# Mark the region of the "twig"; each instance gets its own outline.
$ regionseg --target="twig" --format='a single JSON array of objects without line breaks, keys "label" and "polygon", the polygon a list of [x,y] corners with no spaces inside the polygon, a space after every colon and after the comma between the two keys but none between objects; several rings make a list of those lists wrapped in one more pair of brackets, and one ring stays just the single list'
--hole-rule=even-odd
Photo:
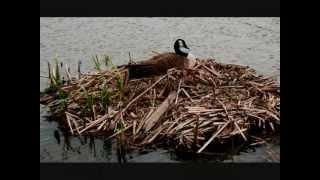
[{"label": "twig", "polygon": [[161,53],[154,51],[151,52],[157,55],[161,54]]},{"label": "twig", "polygon": [[198,135],[199,131],[198,133],[199,129],[199,122],[200,116],[198,115],[197,114],[196,125],[194,129],[194,150],[198,145]]},{"label": "twig", "polygon": [[164,128],[165,127],[160,127],[156,132],[146,143],[146,144],[150,144],[160,133]]},{"label": "twig", "polygon": [[89,125],[80,131],[80,133],[81,133],[92,127],[100,122],[101,122],[110,116],[108,115],[110,114],[107,114],[105,115],[100,118],[96,120],[91,123],[89,124],[91,125]]},{"label": "twig", "polygon": [[222,88],[244,88],[246,86],[222,86],[218,87],[219,89]]},{"label": "twig", "polygon": [[176,105],[178,101],[178,98],[180,91],[182,80],[180,79],[179,83],[176,97],[175,102]]},{"label": "twig", "polygon": [[134,125],[131,125],[133,124],[130,125],[127,127],[121,130],[120,130],[107,138],[106,140],[108,140],[114,137],[123,132],[127,130]]},{"label": "twig", "polygon": [[216,136],[220,134],[218,133],[221,133],[224,128],[231,122],[229,121],[225,123],[212,137],[198,150],[197,153],[201,153],[215,138],[216,137],[218,137]]},{"label": "twig", "polygon": [[104,120],[97,129],[98,130],[99,130],[106,124],[107,120]]},{"label": "twig", "polygon": [[177,122],[186,116],[187,115],[183,115],[178,118],[176,119],[175,120],[167,129],[166,133],[169,133],[170,131]]},{"label": "twig", "polygon": [[224,109],[207,109],[203,107],[186,107],[187,110],[188,108],[188,113],[216,113],[222,111],[224,111]]},{"label": "twig", "polygon": [[177,131],[176,132],[181,129],[183,128],[190,123],[196,119],[194,118],[190,118],[192,119],[189,119],[186,121],[180,124],[169,132],[170,135],[173,131]]},{"label": "twig", "polygon": [[138,133],[143,126],[145,122],[154,111],[154,109],[149,109],[151,110],[147,113],[149,114],[146,114],[146,115],[141,121],[138,126],[137,131],[136,129],[136,134],[138,134]]},{"label": "twig", "polygon": [[221,77],[220,73],[217,72],[217,71],[210,69],[206,66],[202,64],[200,65],[205,68],[207,70],[213,74],[218,77]]},{"label": "twig", "polygon": [[247,139],[245,135],[244,135],[237,122],[235,121],[234,120],[234,125],[235,125],[238,131],[241,135],[246,142],[247,140]]},{"label": "twig", "polygon": [[181,88],[181,89],[190,100],[191,102],[195,102],[194,101],[186,91],[184,88]]},{"label": "twig", "polygon": [[253,146],[257,145],[266,144],[266,141],[262,140],[254,143],[249,144],[249,146]]}]

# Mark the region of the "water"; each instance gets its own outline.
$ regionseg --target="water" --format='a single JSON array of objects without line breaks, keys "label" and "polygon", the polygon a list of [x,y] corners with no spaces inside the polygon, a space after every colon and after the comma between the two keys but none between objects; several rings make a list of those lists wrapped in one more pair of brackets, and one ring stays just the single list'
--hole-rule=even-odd
[{"label": "water", "polygon": [[[152,55],[152,51],[162,52],[173,51],[173,42],[180,37],[185,40],[195,56],[207,58],[215,58],[218,62],[248,65],[261,74],[273,76],[280,82],[280,18],[40,18],[40,75],[47,76],[47,61],[52,62],[55,57],[72,67],[77,66],[78,59],[82,61],[84,71],[88,71],[93,69],[91,57],[97,54],[108,54],[114,63],[119,64],[127,63],[129,59],[129,51],[134,61],[146,59]],[[65,138],[61,137],[61,141],[59,145],[53,134],[57,127],[57,123],[46,121],[46,108],[40,105],[40,161],[45,162],[51,161],[84,162],[117,162],[116,152],[112,143],[95,140],[94,146],[89,146],[90,142],[82,145],[80,139],[72,138],[70,142],[73,149],[68,149],[63,144]],[[128,158],[128,162],[178,162],[176,156],[164,150],[159,150],[141,155],[134,152]],[[258,148],[256,152],[244,153],[233,158],[235,162],[269,162],[264,148]],[[40,92],[48,85],[47,79],[40,78]],[[280,152],[280,146],[272,145],[273,150]],[[74,67],[71,72],[77,72]]]}]

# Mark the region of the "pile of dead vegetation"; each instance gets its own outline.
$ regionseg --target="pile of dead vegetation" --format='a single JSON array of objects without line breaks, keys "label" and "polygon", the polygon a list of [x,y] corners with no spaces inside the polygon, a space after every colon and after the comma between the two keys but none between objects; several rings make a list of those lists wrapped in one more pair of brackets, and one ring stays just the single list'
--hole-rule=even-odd
[{"label": "pile of dead vegetation", "polygon": [[64,130],[75,136],[83,135],[100,136],[119,139],[130,147],[144,147],[152,144],[169,146],[175,148],[182,148],[187,151],[191,150],[200,153],[214,142],[225,142],[236,136],[244,140],[257,145],[264,140],[259,139],[259,134],[250,134],[252,129],[258,129],[272,134],[280,131],[280,87],[274,79],[256,74],[255,70],[245,66],[219,63],[212,59],[198,60],[197,65],[192,69],[181,70],[177,69],[170,69],[165,75],[138,79],[128,79],[128,70],[124,68],[109,67],[102,69],[97,58],[96,63],[96,71],[80,75],[76,78],[71,76],[69,68],[65,70],[64,80],[60,75],[62,70],[58,62],[54,68],[49,67],[49,74],[50,86],[40,97],[40,103],[48,106],[52,114]]}]

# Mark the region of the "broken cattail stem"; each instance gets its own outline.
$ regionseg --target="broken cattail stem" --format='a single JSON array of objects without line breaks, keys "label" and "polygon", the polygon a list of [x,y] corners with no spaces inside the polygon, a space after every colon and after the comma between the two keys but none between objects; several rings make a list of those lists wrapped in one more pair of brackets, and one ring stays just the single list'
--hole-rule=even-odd
[{"label": "broken cattail stem", "polygon": [[157,94],[156,93],[156,89],[154,89],[153,92],[152,107],[155,107],[156,100]]},{"label": "broken cattail stem", "polygon": [[134,125],[129,125],[129,126],[121,130],[120,130],[112,135],[105,140],[108,140],[120,134],[121,133],[122,133],[132,127]]},{"label": "broken cattail stem", "polygon": [[71,124],[70,120],[68,115],[66,113],[66,118],[70,129],[72,136],[74,134]]},{"label": "broken cattail stem", "polygon": [[194,150],[195,152],[198,145],[198,137],[199,125],[199,121],[200,117],[201,116],[197,115],[195,128],[194,131],[194,146],[193,144],[194,148]]},{"label": "broken cattail stem", "polygon": [[79,128],[78,124],[74,118],[70,118],[75,126],[77,131],[80,136],[81,133],[79,132]]},{"label": "broken cattail stem", "polygon": [[148,131],[157,123],[160,118],[167,110],[171,105],[173,103],[175,96],[176,98],[176,93],[177,92],[173,91],[168,96],[156,110],[145,122],[145,130]]},{"label": "broken cattail stem", "polygon": [[78,79],[82,78],[81,77],[81,65],[82,63],[79,59],[78,64]]},{"label": "broken cattail stem", "polygon": [[269,122],[269,124],[272,130],[275,131],[275,130],[274,126],[272,122]]},{"label": "broken cattail stem", "polygon": [[67,78],[67,84],[69,84],[71,82],[72,78],[70,73],[70,69],[66,63],[65,68],[65,70]]},{"label": "broken cattail stem", "polygon": [[95,105],[92,105],[93,119],[96,120],[96,114]]},{"label": "broken cattail stem", "polygon": [[103,121],[99,127],[96,129],[99,130],[106,124],[107,120]]},{"label": "broken cattail stem", "polygon": [[50,81],[50,85],[53,85],[52,76],[51,70],[51,66],[50,62],[46,63],[48,64],[48,76]]},{"label": "broken cattail stem", "polygon": [[135,136],[136,132],[136,120],[133,120],[133,136]]},{"label": "broken cattail stem", "polygon": [[132,64],[132,59],[130,53],[131,52],[128,52],[129,58],[129,64]]}]

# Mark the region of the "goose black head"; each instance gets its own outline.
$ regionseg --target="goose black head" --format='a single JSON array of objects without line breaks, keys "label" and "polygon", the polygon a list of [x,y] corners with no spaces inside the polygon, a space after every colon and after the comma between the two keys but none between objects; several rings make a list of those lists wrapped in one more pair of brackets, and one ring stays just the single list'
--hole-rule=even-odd
[{"label": "goose black head", "polygon": [[176,54],[186,57],[187,57],[190,51],[189,47],[188,47],[183,39],[177,39],[174,44],[174,49]]}]

